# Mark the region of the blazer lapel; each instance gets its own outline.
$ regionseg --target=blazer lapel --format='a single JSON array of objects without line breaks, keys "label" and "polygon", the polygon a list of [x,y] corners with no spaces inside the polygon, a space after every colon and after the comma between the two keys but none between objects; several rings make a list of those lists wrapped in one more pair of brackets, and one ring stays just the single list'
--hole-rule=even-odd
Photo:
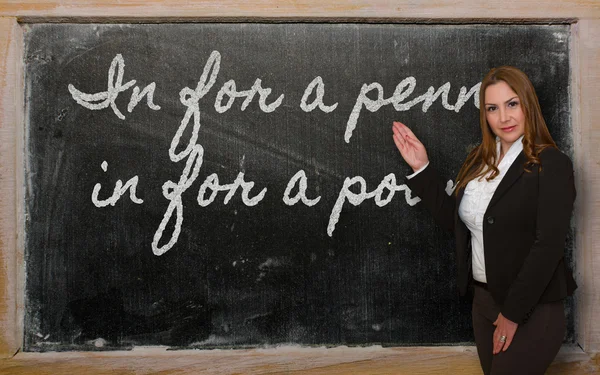
[{"label": "blazer lapel", "polygon": [[499,184],[493,195],[488,207],[492,207],[504,194],[524,172],[524,164],[525,156],[523,150],[514,161]]}]

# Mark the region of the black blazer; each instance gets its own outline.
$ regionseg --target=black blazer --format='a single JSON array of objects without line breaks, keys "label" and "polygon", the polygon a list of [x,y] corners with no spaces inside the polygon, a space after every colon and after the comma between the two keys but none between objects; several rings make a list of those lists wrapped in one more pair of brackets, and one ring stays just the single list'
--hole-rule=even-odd
[{"label": "black blazer", "polygon": [[[524,324],[537,303],[556,301],[572,294],[576,287],[573,277],[564,260],[564,251],[575,195],[572,160],[555,148],[547,148],[539,154],[542,170],[530,165],[528,173],[524,168],[525,154],[521,152],[499,184],[485,212],[483,230],[486,275],[489,291],[505,317],[514,322]],[[465,189],[449,196],[444,192],[445,184],[430,164],[424,171],[405,181],[414,194],[421,198],[423,203],[439,224],[455,233],[457,257],[458,284],[461,295],[465,294],[472,278],[471,255],[471,234],[458,215],[458,209]]]}]

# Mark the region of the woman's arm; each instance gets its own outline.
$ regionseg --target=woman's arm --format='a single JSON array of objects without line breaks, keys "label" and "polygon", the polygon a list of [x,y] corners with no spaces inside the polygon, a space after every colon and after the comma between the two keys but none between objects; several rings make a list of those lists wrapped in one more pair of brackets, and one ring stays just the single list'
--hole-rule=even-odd
[{"label": "woman's arm", "polygon": [[405,181],[407,185],[415,195],[421,198],[422,202],[440,226],[449,231],[454,231],[455,219],[455,211],[456,199],[454,195],[448,196],[445,190],[445,184],[433,167],[429,164],[424,170],[412,178]]},{"label": "woman's arm", "polygon": [[[454,231],[455,215],[455,207],[456,201],[454,196],[448,196],[445,191],[445,185],[433,167],[429,165],[419,173],[406,181],[407,186],[412,190],[413,194],[421,198],[425,206],[439,224],[444,228],[450,231]],[[429,162],[425,148],[411,130],[405,125],[399,122],[394,122],[393,126],[394,138],[395,143],[402,156],[409,166],[415,171],[417,171]]]},{"label": "woman's arm", "polygon": [[516,278],[512,283],[502,309],[502,315],[513,322],[522,323],[527,315],[536,305],[551,279],[560,261],[564,255],[565,243],[576,193],[574,183],[573,168],[571,160],[555,148],[547,148],[539,155],[542,168],[539,174],[537,212],[535,241]]}]

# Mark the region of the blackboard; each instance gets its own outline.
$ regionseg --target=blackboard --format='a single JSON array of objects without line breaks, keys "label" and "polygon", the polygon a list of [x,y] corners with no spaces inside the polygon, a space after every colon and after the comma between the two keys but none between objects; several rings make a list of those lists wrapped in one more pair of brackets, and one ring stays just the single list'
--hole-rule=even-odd
[{"label": "blackboard", "polygon": [[[453,238],[441,230],[402,183],[409,170],[392,144],[391,123],[395,118],[410,125],[428,148],[430,160],[448,180],[453,180],[469,149],[479,142],[477,89],[481,79],[492,66],[515,65],[527,73],[535,85],[551,133],[561,149],[571,156],[573,147],[569,95],[569,25],[466,25],[205,23],[201,24],[38,24],[25,26],[26,132],[25,351],[126,349],[138,345],[164,345],[176,348],[251,347],[282,344],[319,345],[430,345],[472,342],[469,299],[460,299],[456,290]],[[571,304],[567,305],[570,324],[567,340],[573,340]],[[570,235],[567,252],[572,253],[574,236]]]}]

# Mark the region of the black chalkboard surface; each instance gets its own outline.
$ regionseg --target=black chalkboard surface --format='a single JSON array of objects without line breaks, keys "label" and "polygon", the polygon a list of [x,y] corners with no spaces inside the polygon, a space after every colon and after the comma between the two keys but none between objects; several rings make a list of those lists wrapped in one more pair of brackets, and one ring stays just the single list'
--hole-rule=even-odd
[{"label": "black chalkboard surface", "polygon": [[455,344],[472,341],[469,299],[460,299],[456,290],[453,238],[438,227],[402,183],[409,171],[393,145],[391,123],[395,118],[409,124],[427,147],[431,161],[449,181],[454,179],[467,152],[479,139],[477,94],[480,80],[491,67],[507,64],[521,67],[533,80],[553,136],[562,150],[572,154],[569,95],[569,25],[240,24],[161,24],[143,25],[37,24],[26,26],[26,290],[25,349],[29,351],[114,349],[143,345],[201,348],[294,344],[309,345],[371,345]]}]

